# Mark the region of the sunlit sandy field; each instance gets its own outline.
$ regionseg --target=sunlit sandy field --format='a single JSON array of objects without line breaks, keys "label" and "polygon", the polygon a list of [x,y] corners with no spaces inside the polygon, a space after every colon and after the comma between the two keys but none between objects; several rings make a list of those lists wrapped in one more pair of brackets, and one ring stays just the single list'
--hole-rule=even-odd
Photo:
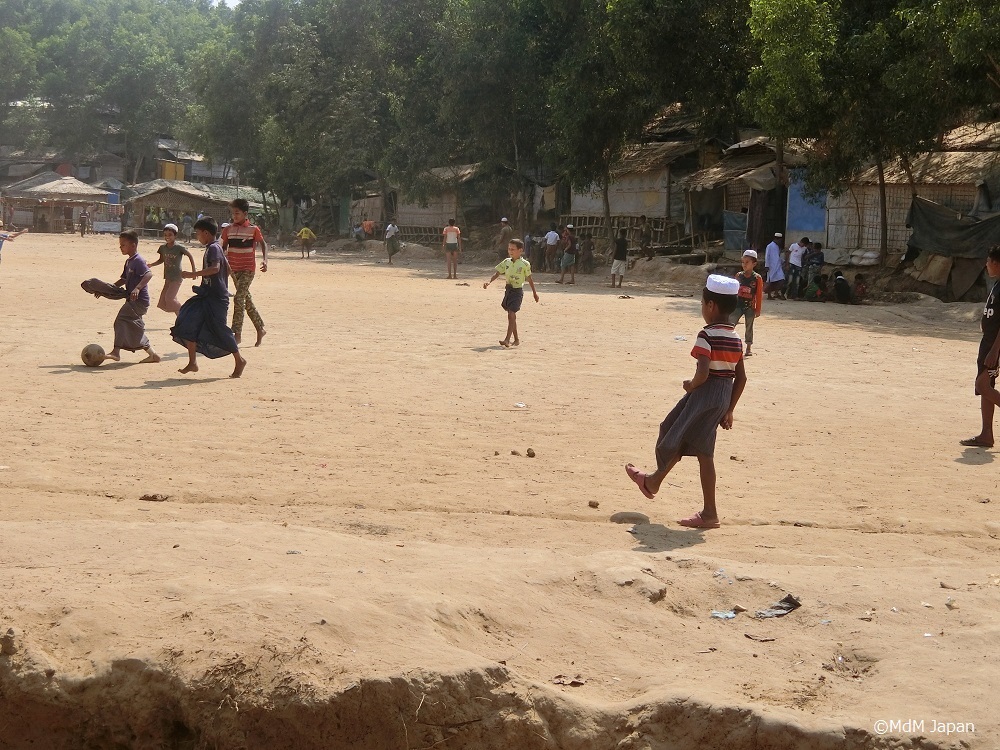
[{"label": "sunlit sandy field", "polygon": [[[94,299],[78,287],[86,277],[115,281],[123,263],[114,237],[26,236],[4,246],[0,277],[0,372],[2,376],[0,467],[0,635],[8,631],[0,658],[0,747],[690,748],[872,748],[919,736],[905,747],[996,747],[1000,564],[996,452],[958,446],[979,429],[978,399],[972,393],[978,335],[977,307],[929,303],[868,308],[766,301],[734,430],[720,433],[716,456],[722,529],[702,532],[675,524],[701,507],[697,462],[683,460],[653,502],[640,495],[622,465],[651,465],[657,428],[695,368],[688,351],[701,324],[697,285],[605,287],[607,276],[583,276],[573,288],[536,274],[541,303],[526,300],[519,316],[521,347],[503,350],[502,285],[481,289],[491,269],[462,264],[458,282],[444,279],[444,262],[406,257],[391,268],[374,252],[347,246],[301,261],[298,249],[278,250],[252,290],[269,332],[239,380],[229,379],[232,360],[202,360],[199,374],[179,375],[185,356],[168,335],[173,316],[153,308],[146,327],[163,363],[138,365],[139,354],[86,369],[78,353],[89,342],[110,348],[116,302]],[[803,606],[782,619],[753,616],[790,592]],[[144,240],[139,251],[151,260],[157,244]],[[744,607],[731,621],[710,615]]]}]

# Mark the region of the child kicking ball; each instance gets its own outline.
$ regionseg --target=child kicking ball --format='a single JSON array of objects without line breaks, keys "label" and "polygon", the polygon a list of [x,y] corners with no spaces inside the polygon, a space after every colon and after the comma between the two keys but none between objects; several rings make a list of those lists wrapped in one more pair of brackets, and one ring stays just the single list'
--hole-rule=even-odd
[{"label": "child kicking ball", "polygon": [[746,384],[743,356],[742,341],[729,321],[737,302],[740,284],[737,280],[718,275],[710,275],[703,291],[701,307],[702,316],[707,325],[699,332],[691,354],[697,361],[695,376],[682,384],[686,393],[661,424],[655,450],[657,470],[646,475],[629,462],[625,471],[646,498],[653,499],[666,476],[684,455],[698,457],[704,502],[702,510],[678,522],[682,526],[701,529],[718,528],[720,524],[716,504],[716,475],[714,456],[717,428],[732,429],[733,413]]},{"label": "child kicking ball", "polygon": [[530,263],[521,257],[524,246],[522,240],[514,239],[508,243],[508,251],[509,257],[495,267],[495,273],[488,282],[484,283],[484,289],[501,276],[505,276],[506,282],[505,294],[501,306],[507,313],[508,323],[506,337],[498,343],[505,347],[520,345],[516,323],[516,316],[521,306],[523,299],[523,286],[526,280],[530,286],[536,303],[540,300],[532,280]]}]

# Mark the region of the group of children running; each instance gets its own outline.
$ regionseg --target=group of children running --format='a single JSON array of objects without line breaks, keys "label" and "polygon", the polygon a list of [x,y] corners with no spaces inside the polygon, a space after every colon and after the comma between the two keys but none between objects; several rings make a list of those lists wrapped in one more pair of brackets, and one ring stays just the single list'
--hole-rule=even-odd
[{"label": "group of children running", "polygon": [[[205,247],[201,270],[196,270],[194,259],[188,249],[176,243],[178,228],[173,224],[165,225],[163,232],[164,243],[158,250],[158,260],[148,264],[138,253],[138,234],[130,229],[119,234],[119,249],[126,259],[120,278],[112,284],[90,278],[80,285],[95,296],[124,301],[114,322],[114,343],[106,358],[119,362],[122,351],[145,351],[144,364],[162,361],[146,335],[144,317],[150,306],[149,282],[153,279],[152,267],[164,265],[164,283],[156,307],[177,315],[171,331],[171,338],[186,349],[189,363],[178,371],[184,374],[198,372],[197,353],[212,359],[232,355],[235,365],[231,377],[240,378],[247,363],[239,350],[244,314],[249,316],[256,330],[256,346],[260,345],[267,331],[248,291],[257,267],[256,248],[261,247],[261,272],[267,272],[267,247],[259,228],[249,221],[249,203],[244,199],[236,199],[229,205],[233,220],[221,232],[214,218],[205,216],[194,222],[193,231],[198,242]],[[194,295],[182,304],[177,297],[184,279],[201,279],[192,290]],[[228,323],[229,277],[234,279],[236,289],[232,327]],[[182,270],[185,257],[190,265],[191,271]]]}]

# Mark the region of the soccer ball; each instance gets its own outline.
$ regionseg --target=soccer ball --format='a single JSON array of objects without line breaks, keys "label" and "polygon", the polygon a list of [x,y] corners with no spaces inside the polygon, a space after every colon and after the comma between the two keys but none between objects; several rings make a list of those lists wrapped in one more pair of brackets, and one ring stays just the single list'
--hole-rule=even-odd
[{"label": "soccer ball", "polygon": [[106,355],[104,350],[99,344],[89,344],[81,351],[81,358],[84,364],[89,367],[98,367],[104,360]]}]

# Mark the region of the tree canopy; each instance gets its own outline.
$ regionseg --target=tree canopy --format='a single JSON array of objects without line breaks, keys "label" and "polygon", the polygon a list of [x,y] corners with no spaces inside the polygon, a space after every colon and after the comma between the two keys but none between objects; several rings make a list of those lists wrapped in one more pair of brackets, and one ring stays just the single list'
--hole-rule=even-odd
[{"label": "tree canopy", "polygon": [[1000,6],[991,0],[566,0],[245,0],[233,9],[205,0],[5,0],[0,9],[0,144],[32,148],[46,146],[79,153],[110,149],[125,156],[133,177],[151,155],[156,136],[178,137],[217,163],[234,164],[252,181],[285,197],[338,193],[370,180],[417,191],[428,167],[479,161],[515,203],[529,175],[546,170],[578,185],[602,185],[623,145],[642,137],[643,126],[660,109],[679,102],[699,118],[705,135],[734,141],[740,126],[758,126],[777,137],[810,139],[815,143],[813,183],[833,184],[875,160],[909,156],[930,146],[948,127],[991,110],[1000,95]]}]

